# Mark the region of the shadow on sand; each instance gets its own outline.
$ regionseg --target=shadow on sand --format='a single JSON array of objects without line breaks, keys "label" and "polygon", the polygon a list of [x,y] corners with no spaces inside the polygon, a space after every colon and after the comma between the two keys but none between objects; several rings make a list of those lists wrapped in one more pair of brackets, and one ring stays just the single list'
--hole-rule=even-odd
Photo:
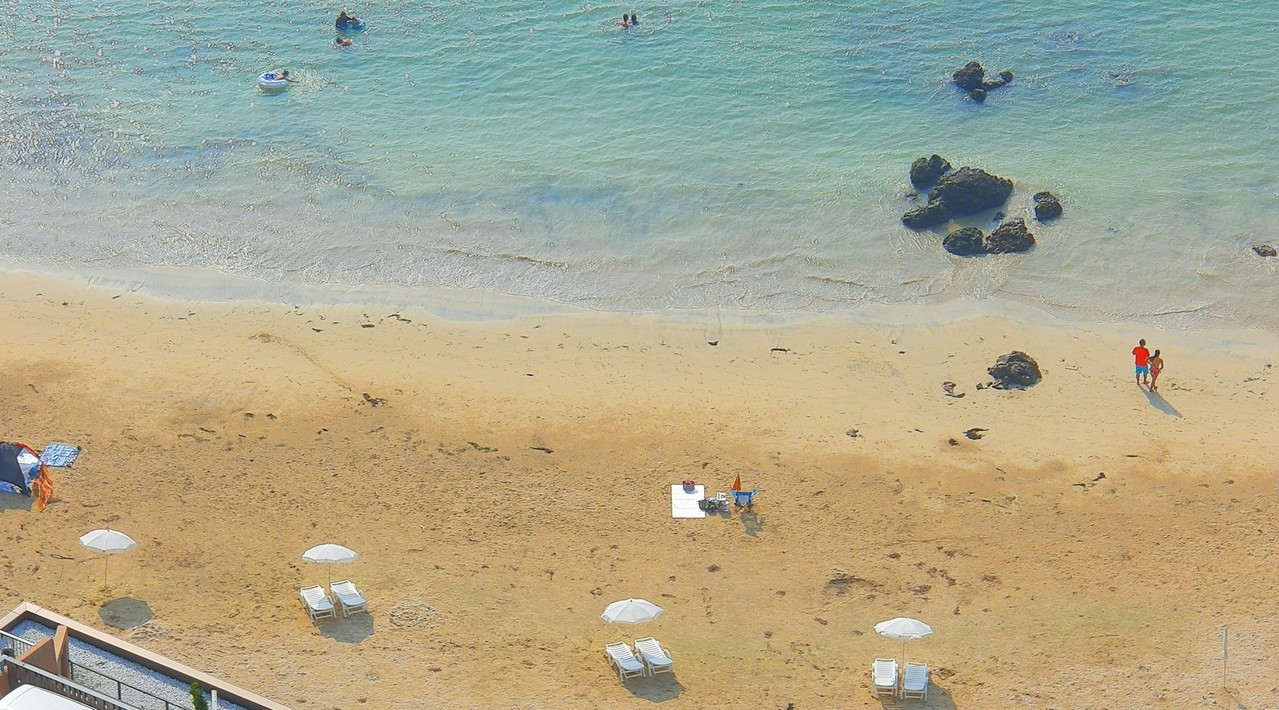
[{"label": "shadow on sand", "polygon": [[656,703],[672,700],[680,696],[685,687],[670,673],[663,673],[655,677],[646,677],[628,680],[625,685],[626,689],[636,697]]},{"label": "shadow on sand", "polygon": [[110,601],[102,605],[99,610],[99,616],[106,625],[120,629],[131,629],[141,626],[154,619],[154,614],[145,601],[125,597]]},{"label": "shadow on sand", "polygon": [[358,644],[374,634],[374,621],[369,613],[355,613],[349,618],[324,619],[315,623],[324,637],[332,639],[341,643]]},{"label": "shadow on sand", "polygon": [[1159,392],[1152,392],[1144,389],[1143,391],[1150,405],[1164,413],[1178,418],[1182,418],[1182,414],[1166,400],[1163,397]]},{"label": "shadow on sand", "polygon": [[7,493],[0,493],[0,512],[11,510],[24,510],[29,511],[33,510],[35,498],[19,494]]},{"label": "shadow on sand", "polygon": [[739,513],[739,519],[743,526],[745,534],[753,537],[763,530],[764,522],[754,510],[744,510]]},{"label": "shadow on sand", "polygon": [[949,692],[933,683],[928,686],[928,697],[927,701],[916,699],[903,700],[899,698],[879,698],[882,708],[894,710],[956,710],[957,706]]}]

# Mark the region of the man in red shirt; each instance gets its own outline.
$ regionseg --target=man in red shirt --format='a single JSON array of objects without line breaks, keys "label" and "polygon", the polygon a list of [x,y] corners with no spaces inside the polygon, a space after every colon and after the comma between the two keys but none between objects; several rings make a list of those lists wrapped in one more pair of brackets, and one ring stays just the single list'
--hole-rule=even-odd
[{"label": "man in red shirt", "polygon": [[1138,346],[1132,350],[1135,360],[1135,377],[1136,381],[1139,386],[1144,382],[1148,383],[1149,379],[1149,368],[1148,363],[1150,354],[1145,346],[1147,341],[1140,339]]}]

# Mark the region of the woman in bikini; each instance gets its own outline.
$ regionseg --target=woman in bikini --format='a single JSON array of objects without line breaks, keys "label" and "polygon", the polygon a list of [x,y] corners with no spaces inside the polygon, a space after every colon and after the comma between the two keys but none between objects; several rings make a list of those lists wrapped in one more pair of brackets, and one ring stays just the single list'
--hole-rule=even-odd
[{"label": "woman in bikini", "polygon": [[1150,391],[1157,391],[1157,387],[1156,383],[1159,375],[1163,368],[1164,364],[1160,354],[1160,350],[1156,349],[1153,354],[1149,359],[1148,363],[1150,375]]}]

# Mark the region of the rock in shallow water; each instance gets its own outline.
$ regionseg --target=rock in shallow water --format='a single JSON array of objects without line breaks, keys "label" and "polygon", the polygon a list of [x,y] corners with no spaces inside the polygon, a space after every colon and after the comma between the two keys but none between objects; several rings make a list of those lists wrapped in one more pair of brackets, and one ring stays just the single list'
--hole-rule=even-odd
[{"label": "rock in shallow water", "polygon": [[910,178],[913,185],[921,190],[932,186],[944,175],[952,170],[951,164],[939,155],[934,154],[931,156],[918,158],[912,164],[910,170]]},{"label": "rock in shallow water", "polygon": [[1029,231],[1021,217],[1005,222],[991,232],[986,241],[986,251],[993,254],[1026,252],[1035,245],[1034,235]]},{"label": "rock in shallow water", "polygon": [[1272,245],[1266,244],[1257,244],[1252,247],[1253,251],[1259,256],[1268,258],[1279,256],[1279,249]]},{"label": "rock in shallow water", "polygon": [[963,167],[943,176],[929,193],[929,201],[942,203],[956,216],[968,215],[999,207],[1005,203],[1012,192],[1013,184],[1011,180],[993,175],[983,170],[967,167]]},{"label": "rock in shallow water", "polygon": [[951,232],[943,239],[943,246],[949,253],[959,256],[972,256],[985,254],[984,234],[980,229],[973,227],[966,227]]},{"label": "rock in shallow water", "polygon": [[1061,203],[1056,197],[1049,192],[1044,191],[1037,193],[1033,196],[1035,219],[1041,222],[1060,217],[1063,211]]}]

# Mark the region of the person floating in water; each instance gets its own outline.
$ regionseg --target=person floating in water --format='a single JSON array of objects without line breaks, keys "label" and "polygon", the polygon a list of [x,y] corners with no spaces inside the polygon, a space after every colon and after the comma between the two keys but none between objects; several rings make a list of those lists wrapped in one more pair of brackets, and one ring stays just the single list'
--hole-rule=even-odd
[{"label": "person floating in water", "polygon": [[638,15],[633,13],[629,14],[624,13],[622,20],[618,23],[624,28],[631,27],[639,26]]},{"label": "person floating in water", "polygon": [[350,15],[345,9],[340,12],[335,23],[336,29],[340,31],[354,29],[358,28],[360,21],[356,16]]},{"label": "person floating in water", "polygon": [[353,40],[343,37],[339,36],[334,39],[335,45],[340,49],[348,48],[353,46]]}]

